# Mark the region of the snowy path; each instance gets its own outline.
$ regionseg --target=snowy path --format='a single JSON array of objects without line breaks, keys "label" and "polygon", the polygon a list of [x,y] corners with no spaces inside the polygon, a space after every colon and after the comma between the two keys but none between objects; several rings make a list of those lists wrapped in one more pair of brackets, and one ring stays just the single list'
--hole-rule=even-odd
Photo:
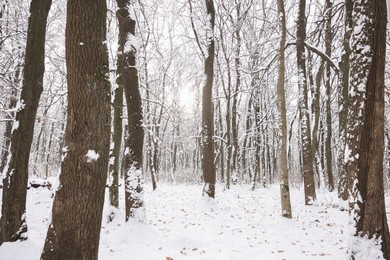
[{"label": "snowy path", "polygon": [[[189,185],[181,186],[161,185],[154,193],[148,190],[145,195],[147,210],[147,224],[131,223],[123,224],[124,215],[119,213],[112,223],[103,222],[99,255],[101,259],[140,259],[144,260],[169,259],[234,259],[344,259],[348,243],[348,212],[339,210],[339,201],[335,193],[319,192],[317,206],[303,206],[303,192],[292,189],[293,219],[283,219],[280,215],[279,191],[276,185],[266,189],[258,189],[254,192],[250,191],[249,186],[233,186],[230,191],[217,190],[217,198],[214,203],[201,198],[201,186]],[[15,259],[39,259],[47,227],[51,204],[51,192],[45,189],[30,189],[28,196],[28,212],[29,238],[26,242],[6,243],[0,247],[0,259],[8,260]]]}]

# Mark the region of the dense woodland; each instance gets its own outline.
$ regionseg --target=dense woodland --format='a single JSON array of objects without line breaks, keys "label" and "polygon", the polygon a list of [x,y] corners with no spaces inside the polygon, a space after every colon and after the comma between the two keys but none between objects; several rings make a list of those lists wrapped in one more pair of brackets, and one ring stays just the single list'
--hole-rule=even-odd
[{"label": "dense woodland", "polygon": [[28,228],[25,211],[29,178],[47,179],[58,175],[60,184],[54,199],[51,221],[41,259],[96,259],[105,192],[109,194],[109,204],[118,208],[118,189],[126,189],[126,218],[144,219],[143,185],[150,185],[155,189],[162,183],[199,183],[199,195],[218,199],[215,184],[230,190],[232,185],[250,184],[253,191],[280,183],[281,215],[287,218],[293,217],[289,191],[292,186],[304,189],[305,202],[309,207],[316,201],[316,190],[325,188],[350,204],[351,244],[348,252],[353,259],[361,237],[368,236],[381,244],[385,259],[390,259],[390,239],[384,195],[390,184],[389,66],[386,36],[387,16],[386,1],[280,0],[207,0],[203,1],[133,0],[30,0],[1,0],[0,5],[0,116],[2,191],[2,209],[0,225],[0,243],[28,239],[25,235]]}]

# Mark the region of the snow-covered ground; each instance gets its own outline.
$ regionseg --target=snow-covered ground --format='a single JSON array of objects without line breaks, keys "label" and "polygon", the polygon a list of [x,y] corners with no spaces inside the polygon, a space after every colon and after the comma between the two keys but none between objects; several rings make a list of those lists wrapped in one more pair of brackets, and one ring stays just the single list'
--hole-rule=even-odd
[{"label": "snow-covered ground", "polygon": [[[99,259],[140,259],[144,260],[189,259],[238,259],[345,259],[348,245],[348,212],[341,209],[347,205],[339,201],[335,192],[318,191],[317,205],[304,207],[303,192],[292,188],[291,200],[293,207],[293,219],[285,219],[280,216],[280,206],[279,190],[277,185],[265,189],[261,188],[251,191],[249,186],[241,185],[232,186],[231,190],[225,191],[218,185],[216,201],[208,201],[201,197],[201,185],[175,185],[161,184],[153,193],[148,184],[145,195],[147,214],[146,224],[130,222],[125,224],[123,210],[119,211],[113,222],[109,223],[103,218],[99,255]],[[0,247],[0,260],[18,259],[29,260],[39,259],[47,229],[52,200],[52,192],[45,188],[29,189],[27,210],[29,230],[29,239],[23,242],[5,243]],[[105,217],[110,209],[105,207]],[[389,196],[386,201],[389,205]]]}]

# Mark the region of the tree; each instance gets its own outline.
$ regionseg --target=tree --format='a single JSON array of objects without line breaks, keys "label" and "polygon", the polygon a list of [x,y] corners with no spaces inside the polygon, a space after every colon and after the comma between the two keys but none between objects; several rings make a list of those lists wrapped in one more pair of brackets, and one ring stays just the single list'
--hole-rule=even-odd
[{"label": "tree", "polygon": [[386,26],[387,16],[385,0],[371,1],[355,1],[352,17],[354,26],[351,41],[351,59],[349,97],[349,108],[347,122],[346,161],[349,179],[352,184],[352,188],[349,192],[351,205],[350,211],[354,236],[351,243],[350,254],[353,259],[359,259],[364,252],[361,252],[360,240],[365,236],[370,239],[376,244],[380,244],[385,259],[390,259],[390,237],[386,214],[385,205],[383,175],[384,140],[384,71],[386,48]]},{"label": "tree", "polygon": [[286,34],[286,20],[284,4],[284,0],[278,0],[277,5],[278,5],[279,21],[279,27],[281,32],[281,36],[279,50],[278,63],[278,77],[276,95],[277,93],[277,98],[279,135],[278,146],[278,160],[280,180],[281,206],[282,204],[282,216],[288,218],[292,217],[290,197],[289,188],[288,167],[287,152],[287,123],[286,112],[285,89],[284,87],[285,83],[285,56]]},{"label": "tree", "polygon": [[108,79],[108,55],[106,43],[106,19],[107,9],[105,0],[68,0],[67,5],[66,38],[66,56],[68,91],[67,124],[65,135],[65,153],[61,166],[60,183],[54,198],[51,223],[48,229],[44,248],[40,259],[97,259],[106,181],[108,169],[111,113],[110,108],[111,91]]},{"label": "tree", "polygon": [[26,217],[26,207],[28,172],[28,165],[31,146],[36,115],[41,94],[43,90],[43,84],[45,44],[45,34],[47,18],[52,2],[51,0],[31,0],[26,49],[22,89],[21,96],[15,109],[17,109],[15,122],[13,124],[9,154],[3,172],[4,180],[3,178],[2,216],[0,222],[0,243],[22,239],[26,239],[27,226]]},{"label": "tree", "polygon": [[202,131],[201,143],[202,149],[202,161],[204,185],[203,191],[203,195],[206,195],[211,198],[215,198],[215,186],[216,178],[214,162],[213,141],[213,112],[212,93],[214,70],[214,63],[215,47],[214,36],[215,16],[215,12],[213,0],[205,0],[208,21],[206,30],[207,36],[207,55],[204,62],[204,72],[206,77],[203,88],[202,101],[202,123],[201,127]]},{"label": "tree", "polygon": [[352,20],[353,0],[345,0],[345,23],[343,43],[343,52],[340,63],[340,83],[338,87],[339,119],[339,152],[338,156],[337,161],[339,167],[338,192],[338,196],[344,200],[348,200],[348,190],[350,190],[350,187],[348,187],[348,179],[345,160],[344,161],[345,150],[347,121],[348,105],[349,107],[348,96],[349,75],[350,59],[350,41],[352,30]]},{"label": "tree", "polygon": [[[118,208],[119,206],[119,180],[120,158],[120,151],[122,142],[123,124],[123,119],[122,121],[123,113],[123,78],[121,75],[123,70],[122,66],[118,66],[116,71],[117,75],[116,81],[117,85],[114,91],[113,100],[113,104],[112,106],[114,111],[113,116],[112,137],[112,141],[110,153],[109,180],[110,203],[113,207]],[[123,51],[123,47],[121,44],[121,40],[118,40],[118,57],[122,57],[121,52]],[[120,65],[124,62],[118,60],[118,65]],[[113,217],[114,212],[110,212],[111,216]]]},{"label": "tree", "polygon": [[[329,191],[334,191],[334,184],[332,166],[332,148],[331,143],[332,137],[331,102],[331,66],[329,61],[326,66],[326,75],[325,79],[326,95],[326,99],[325,103],[326,109],[326,134],[325,147],[326,169],[328,182],[327,185]],[[326,20],[325,37],[325,41],[326,55],[331,58],[332,42],[332,30],[333,0],[326,0]]]},{"label": "tree", "polygon": [[306,29],[306,21],[305,16],[306,0],[299,0],[299,7],[297,25],[297,42],[296,44],[297,52],[298,79],[299,97],[298,105],[300,118],[301,143],[302,151],[302,167],[304,184],[305,200],[305,204],[310,204],[312,200],[316,199],[313,165],[311,144],[310,121],[308,107],[308,90],[306,74],[305,49]]},{"label": "tree", "polygon": [[138,73],[136,65],[136,58],[137,44],[135,36],[136,17],[134,11],[134,0],[117,0],[118,9],[117,16],[119,23],[119,39],[118,72],[119,76],[118,80],[123,84],[127,106],[128,120],[128,127],[125,138],[125,170],[125,205],[126,221],[132,218],[136,218],[141,221],[144,219],[143,180],[143,173],[142,169],[143,157],[143,147],[144,135],[142,105],[138,79]]}]

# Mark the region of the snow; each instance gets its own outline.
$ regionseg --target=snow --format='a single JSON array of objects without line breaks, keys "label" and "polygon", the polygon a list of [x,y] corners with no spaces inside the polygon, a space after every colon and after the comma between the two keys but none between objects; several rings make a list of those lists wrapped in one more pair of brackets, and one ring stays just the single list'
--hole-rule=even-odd
[{"label": "snow", "polygon": [[91,163],[95,161],[97,161],[98,157],[99,159],[99,154],[94,150],[88,150],[87,155],[86,153],[87,161],[87,162]]},{"label": "snow", "polygon": [[[216,200],[208,199],[201,196],[202,185],[176,185],[160,184],[156,191],[152,191],[150,183],[148,183],[145,191],[146,223],[136,221],[124,222],[123,187],[120,196],[120,210],[116,210],[114,220],[108,224],[107,218],[112,209],[107,202],[104,209],[99,252],[99,259],[152,259],[194,259],[198,260],[217,259],[346,259],[349,243],[359,243],[360,253],[365,255],[362,259],[373,259],[379,253],[374,241],[362,238],[350,241],[348,229],[348,211],[342,210],[347,207],[347,203],[339,200],[336,193],[319,190],[316,206],[305,206],[303,191],[291,188],[291,198],[293,209],[293,219],[281,218],[279,191],[278,185],[252,191],[249,185],[232,185],[231,190],[223,190],[222,185],[217,185]],[[29,239],[23,242],[5,243],[0,247],[0,259],[20,260],[25,259],[39,259],[50,220],[53,191],[43,188],[28,190],[27,214],[29,229]]]},{"label": "snow", "polygon": [[133,50],[137,50],[138,48],[138,44],[137,39],[132,33],[128,33],[127,38],[127,40],[125,44],[123,52],[126,53],[132,52]]},{"label": "snow", "polygon": [[11,130],[12,133],[19,128],[19,121],[14,121],[12,128],[12,132]]}]

